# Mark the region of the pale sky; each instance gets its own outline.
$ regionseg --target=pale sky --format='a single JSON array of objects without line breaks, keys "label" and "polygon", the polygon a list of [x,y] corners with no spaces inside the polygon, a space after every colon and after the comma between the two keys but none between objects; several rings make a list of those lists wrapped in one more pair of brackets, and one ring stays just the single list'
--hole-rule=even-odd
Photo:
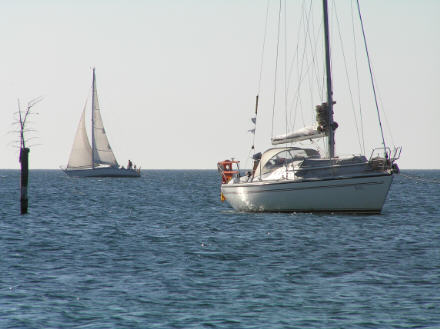
[{"label": "pale sky", "polygon": [[[252,140],[249,132],[258,85],[267,0],[1,0],[0,5],[0,37],[2,50],[0,65],[0,168],[19,168],[18,150],[14,145],[17,136],[12,132],[18,97],[22,104],[40,95],[45,98],[33,110],[39,114],[31,117],[31,127],[36,130],[27,136],[36,138],[29,141],[31,169],[54,169],[67,164],[77,125],[91,85],[91,68],[96,67],[98,93],[104,122],[110,143],[120,164],[126,165],[128,158],[144,169],[215,169],[217,161],[232,157],[237,158],[245,164]],[[440,140],[440,59],[440,0],[360,0],[374,72],[380,93],[381,109],[385,112],[387,145],[403,146],[399,167],[406,169],[440,168],[440,154],[436,146]],[[343,85],[338,83],[345,72],[338,73],[334,64],[335,119],[341,124],[336,133],[337,153],[360,153],[352,126],[344,117]],[[263,75],[261,108],[257,123],[256,149],[261,152],[270,146],[273,81],[269,68]],[[295,19],[295,8],[301,0],[288,0],[288,38],[293,40],[289,50],[294,49],[297,23],[290,23],[289,18]],[[266,60],[273,64],[273,27],[269,27]],[[336,0],[339,16],[345,14],[348,0]],[[367,140],[377,131],[377,127],[367,126],[363,128]],[[278,1],[272,0],[269,15],[272,25]],[[337,33],[333,28],[332,39],[338,40]],[[366,109],[375,115],[375,109]],[[366,82],[362,88],[371,87]]]}]

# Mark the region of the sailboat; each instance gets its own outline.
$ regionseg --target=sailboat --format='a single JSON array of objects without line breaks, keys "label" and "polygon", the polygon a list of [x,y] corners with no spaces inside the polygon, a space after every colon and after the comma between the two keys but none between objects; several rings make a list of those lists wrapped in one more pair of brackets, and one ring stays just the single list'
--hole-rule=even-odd
[{"label": "sailboat", "polygon": [[[245,176],[241,174],[238,161],[233,159],[218,162],[217,166],[222,178],[221,191],[221,199],[238,211],[253,212],[339,212],[362,213],[381,213],[384,204],[395,174],[399,171],[396,160],[400,157],[401,147],[391,149],[386,147],[382,132],[382,147],[373,150],[369,159],[364,155],[339,156],[335,155],[335,130],[338,125],[333,119],[334,109],[330,55],[328,7],[327,0],[322,0],[324,34],[326,99],[316,107],[316,125],[308,126],[296,131],[271,137],[272,147],[262,153],[253,154],[254,166]],[[326,154],[322,155],[319,150],[294,145],[307,139],[311,141],[318,138],[326,140]],[[255,115],[257,114],[258,100],[257,94]]]},{"label": "sailboat", "polygon": [[85,120],[86,115],[87,103],[83,110],[74,140],[67,167],[62,170],[69,176],[80,177],[140,177],[140,169],[134,168],[130,159],[127,168],[120,167],[111,148],[103,125],[103,121],[101,116],[96,87],[96,81],[95,68],[93,68],[92,95],[91,124],[91,132],[92,136],[90,144],[86,129]]}]

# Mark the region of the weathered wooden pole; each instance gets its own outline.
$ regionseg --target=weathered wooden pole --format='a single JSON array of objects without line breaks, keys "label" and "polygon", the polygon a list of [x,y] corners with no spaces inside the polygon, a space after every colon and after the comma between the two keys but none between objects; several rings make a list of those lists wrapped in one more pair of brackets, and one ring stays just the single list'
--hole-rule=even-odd
[{"label": "weathered wooden pole", "polygon": [[20,149],[20,158],[19,158],[21,165],[21,196],[20,200],[21,208],[21,214],[26,214],[28,211],[28,183],[29,153],[30,149],[26,147]]},{"label": "weathered wooden pole", "polygon": [[21,214],[26,214],[28,211],[28,188],[29,166],[29,154],[30,150],[25,144],[25,135],[27,118],[30,113],[33,106],[43,99],[40,97],[30,101],[27,106],[26,110],[23,114],[20,106],[20,102],[18,99],[18,110],[20,130],[20,151],[19,160],[21,167],[21,193],[20,202]]}]

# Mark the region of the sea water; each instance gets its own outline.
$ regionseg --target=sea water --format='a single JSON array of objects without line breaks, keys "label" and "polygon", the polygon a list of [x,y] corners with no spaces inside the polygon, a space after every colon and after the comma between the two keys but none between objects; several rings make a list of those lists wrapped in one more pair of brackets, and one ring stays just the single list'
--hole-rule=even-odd
[{"label": "sea water", "polygon": [[60,171],[31,170],[29,178],[29,214],[20,216],[20,173],[16,170],[0,170],[0,328],[440,328],[440,171],[406,171],[396,176],[381,215],[357,215],[290,213],[237,213],[220,201],[219,176],[215,170],[170,171],[147,170],[137,179],[101,178],[81,179],[68,177]]}]

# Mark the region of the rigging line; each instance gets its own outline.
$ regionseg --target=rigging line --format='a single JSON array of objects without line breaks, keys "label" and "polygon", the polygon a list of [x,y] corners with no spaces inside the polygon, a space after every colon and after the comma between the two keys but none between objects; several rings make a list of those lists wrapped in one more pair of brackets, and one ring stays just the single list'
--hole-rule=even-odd
[{"label": "rigging line", "polygon": [[354,116],[357,135],[358,137],[358,141],[361,152],[362,152],[361,137],[360,139],[359,130],[356,114],[353,97],[349,75],[348,71],[347,62],[345,54],[343,42],[341,32],[341,28],[339,19],[336,6],[336,5],[335,1],[333,4],[333,8],[334,8],[337,25],[340,43],[341,45],[341,50],[344,62],[346,78],[350,96],[350,99]]},{"label": "rigging line", "polygon": [[[393,146],[395,146],[394,139],[392,133],[391,126],[389,122],[388,118],[385,111],[382,111],[382,112],[384,115],[385,120],[385,124],[386,124]],[[380,87],[378,83],[376,81],[377,87],[377,88],[379,103],[381,104],[381,108],[383,108],[383,102],[382,97],[380,91]]]},{"label": "rigging line", "polygon": [[[316,51],[318,43],[318,38],[315,32],[314,27],[315,23],[314,25],[313,11],[310,11],[310,16],[313,17],[308,17],[307,22],[308,30],[307,28],[308,33],[307,34],[309,43],[308,45],[310,48],[312,60],[312,66],[313,78],[312,78],[311,74],[308,75],[309,79],[309,85],[311,101],[311,107],[314,103],[313,98],[313,85],[312,80],[316,78],[316,85],[318,89],[317,94],[322,98],[323,92],[323,82],[321,85],[318,77],[319,73],[318,62],[316,56],[317,52]],[[312,118],[315,119],[315,113],[316,112],[312,111]],[[313,22],[310,25],[310,19]],[[321,30],[321,25],[319,29]],[[311,31],[309,30],[311,26]],[[319,95],[319,91],[321,94]],[[321,24],[322,26],[322,21]],[[313,41],[312,39],[313,36]]]},{"label": "rigging line", "polygon": [[[288,126],[287,117],[288,117],[287,110],[287,7],[286,0],[284,0],[284,100],[285,120],[285,132],[287,137],[288,130]],[[286,141],[286,147],[287,145],[287,139]]]},{"label": "rigging line", "polygon": [[[306,47],[304,46],[301,56],[298,56],[298,60],[296,61],[298,74],[297,85],[295,93],[292,98],[292,102],[294,102],[294,109],[293,114],[294,112],[293,121],[291,117],[292,125],[292,130],[294,130],[295,126],[298,109],[298,102],[302,107],[301,94],[301,87],[303,82],[304,76],[309,70],[310,66],[309,65],[304,75],[304,64],[306,52]],[[305,8],[305,2],[303,2],[302,11],[302,17],[303,17],[307,17],[307,13]],[[306,36],[306,29],[304,26],[304,44],[306,44],[307,37]],[[306,21],[302,18],[301,23],[301,30],[306,23],[303,21]],[[303,123],[304,123],[303,113],[301,112]],[[311,5],[309,8],[309,15],[311,11]],[[301,64],[300,66],[299,59],[301,57]],[[298,42],[297,49],[299,46],[299,37]]]},{"label": "rigging line", "polygon": [[[311,70],[312,64],[309,64],[304,70],[304,66],[305,50],[304,53],[302,57],[302,61],[301,70],[299,73],[298,81],[298,85],[295,93],[293,97],[292,98],[292,102],[294,102],[294,119],[293,123],[292,128],[293,129],[295,125],[298,107],[298,103],[302,108],[301,89],[301,87],[303,83],[303,82],[306,78],[305,77],[309,72]],[[305,127],[303,111],[301,111],[302,116],[303,124]]]},{"label": "rigging line", "polygon": [[301,8],[301,17],[299,21],[298,20],[297,32],[297,40],[296,49],[293,57],[292,58],[290,65],[289,72],[288,77],[289,75],[288,82],[289,80],[288,87],[288,92],[290,89],[290,84],[292,73],[293,75],[294,64],[299,56],[298,57],[299,49],[299,43],[302,27],[303,24],[302,24],[304,17],[303,13],[304,11],[305,1],[303,1]]},{"label": "rigging line", "polygon": [[[265,24],[263,42],[261,54],[260,68],[258,86],[255,109],[255,119],[257,119],[258,111],[258,106],[259,96],[261,88],[261,84],[263,67],[265,48],[266,41],[267,37],[268,15],[270,4],[270,0],[267,0],[266,11]],[[254,127],[255,130],[253,134],[252,143],[252,148],[254,155],[255,153],[255,140],[257,124],[257,120],[255,120]],[[248,156],[249,158],[250,153],[250,151]]]},{"label": "rigging line", "polygon": [[[297,40],[294,54],[291,60],[290,65],[288,77],[288,89],[287,94],[289,94],[291,84],[291,80],[295,67],[295,63],[297,63],[299,56],[299,47],[300,33],[302,29],[302,26],[303,14],[301,14],[301,16],[299,20],[298,20],[296,41]],[[295,121],[296,120],[292,120],[292,113],[294,113],[296,117],[296,109],[295,112],[291,111],[290,110],[289,122]],[[304,0],[301,7],[302,8],[304,7]],[[298,87],[300,85],[297,85],[297,89]],[[303,13],[302,9],[301,13]]]},{"label": "rigging line", "polygon": [[[322,65],[320,68],[319,65],[320,61],[316,60],[315,67],[316,82],[320,95],[320,99],[323,99],[325,91],[324,84],[325,86],[325,76],[324,74],[325,70],[323,63],[324,64],[323,60],[321,63]],[[316,33],[315,30],[315,24],[312,24],[313,34],[315,40],[315,44],[313,50],[315,57],[317,53],[323,54],[324,53],[323,46],[324,42],[321,39],[322,34]],[[322,31],[323,29],[323,22],[324,21],[320,20],[319,21],[318,31]],[[322,80],[320,81],[319,73],[322,72]],[[321,51],[317,51],[318,46],[320,47]]]},{"label": "rigging line", "polygon": [[[252,151],[252,148],[251,151],[250,149],[246,158],[245,165],[244,163],[244,168],[248,168],[249,159],[251,159],[250,155]],[[254,153],[255,155],[255,150]]]},{"label": "rigging line", "polygon": [[[312,75],[310,73],[308,76],[308,83],[309,91],[310,103],[313,109],[314,100],[314,96],[313,85],[312,80],[314,79],[310,76]],[[311,116],[311,122],[313,122],[315,117],[314,111],[309,111]],[[312,71],[314,71],[313,69]]]},{"label": "rigging line", "polygon": [[[313,46],[311,40],[311,30],[310,26],[313,26],[313,24],[310,24],[310,18],[308,15],[306,18],[306,23],[305,44],[304,46],[307,50],[310,46],[310,56],[312,59],[311,63],[310,61],[308,65],[312,67],[311,72],[313,73],[307,74],[308,88],[309,86],[310,105],[311,103],[313,107],[314,100],[313,102],[313,87],[312,81],[310,81],[313,80],[312,76],[314,72],[316,76],[315,65],[315,54],[313,50]],[[313,119],[313,111],[310,111]],[[304,119],[303,120],[303,126],[305,126]],[[311,6],[312,2],[310,2]]]},{"label": "rigging line", "polygon": [[[321,99],[324,99],[325,95],[325,87],[326,73],[325,69],[323,69],[322,72],[322,82],[321,87],[322,85],[321,94]],[[323,63],[325,63],[324,60]]]},{"label": "rigging line", "polygon": [[374,79],[372,71],[370,58],[368,50],[365,32],[361,13],[360,8],[359,0],[355,0],[357,1],[357,7],[360,21],[361,25],[364,43],[367,56],[368,64],[369,69],[370,73],[371,82],[374,95],[375,103],[377,111],[378,118],[382,139],[382,141],[384,149],[384,158],[388,158],[384,136],[381,119],[378,104],[374,80]]},{"label": "rigging line", "polygon": [[[309,26],[309,18],[312,11],[312,2],[310,2],[309,10],[307,14],[306,12],[305,18],[304,25],[305,23],[304,30],[305,31],[304,38],[304,48],[302,53],[301,62],[301,66],[300,75],[298,81],[300,81],[299,86],[301,86],[305,77],[306,76],[307,76],[311,66],[311,64],[308,64],[306,69],[304,73],[304,67],[306,59],[307,46],[307,42],[308,38],[307,38],[309,31],[308,32]],[[300,95],[299,96],[299,101],[301,117],[303,126],[305,126],[304,114],[302,106],[302,99]]]},{"label": "rigging line", "polygon": [[[310,47],[310,48],[313,66],[313,70],[316,80],[318,88],[319,88],[319,80],[317,79],[316,58],[316,52],[317,38],[315,38],[315,33],[313,21],[313,17],[306,17],[307,21],[307,35],[306,33],[308,44],[306,45]],[[310,8],[310,16],[313,16],[313,13]],[[315,42],[315,47],[312,41],[312,35]],[[310,7],[311,7],[312,3],[311,1],[310,3]],[[312,20],[312,24],[310,24],[310,20]]]},{"label": "rigging line", "polygon": [[264,56],[266,40],[267,36],[268,16],[269,9],[270,5],[270,0],[267,0],[266,11],[265,24],[263,42],[261,54],[260,67],[259,78],[257,94],[261,93],[260,92],[262,76],[263,64],[264,60]]},{"label": "rigging line", "polygon": [[[286,0],[284,0],[284,98],[285,120],[285,135],[287,138],[288,128],[288,123],[287,118],[288,120],[287,105],[287,5]],[[286,160],[285,163],[286,179],[288,179],[288,165]],[[288,144],[287,139],[286,137],[285,147],[287,148]],[[286,158],[287,160],[287,156],[286,154]]]},{"label": "rigging line", "polygon": [[[322,48],[323,42],[319,42],[320,34],[315,33],[315,26],[314,22],[312,6],[312,2],[310,2],[309,13],[307,17],[307,27],[308,25],[307,34],[310,46],[312,57],[312,63],[314,64],[313,69],[314,75],[315,73],[316,84],[320,93],[320,98],[323,98],[324,92],[325,68],[322,69],[323,77],[322,81],[320,81],[319,72],[320,74],[320,69],[318,64],[317,55],[316,57],[318,45]],[[318,31],[323,30],[322,26],[323,24],[322,19],[319,24]],[[310,25],[313,31],[310,33]],[[321,53],[325,52],[322,49]],[[313,37],[313,43],[311,37]],[[312,24],[309,22],[312,21]]]},{"label": "rigging line", "polygon": [[[289,94],[291,79],[293,73],[294,67],[295,62],[296,62],[298,57],[299,57],[299,38],[302,26],[303,15],[302,14],[300,20],[298,20],[297,33],[297,41],[295,49],[294,54],[291,60],[289,70],[288,77],[287,82],[288,80],[287,87],[287,95]],[[292,113],[290,113],[290,121],[292,120],[291,117],[292,117]],[[304,5],[304,0],[303,1],[302,7],[303,9]]]},{"label": "rigging line", "polygon": [[[314,18],[311,26],[312,26],[314,41],[314,45],[313,52],[316,58],[316,63],[315,65],[317,85],[319,93],[319,98],[322,102],[326,96],[326,69],[325,60],[322,59],[322,55],[325,54],[325,50],[324,33],[321,32],[324,30],[323,24],[324,26],[324,19],[318,19],[318,25],[316,30],[316,24]],[[321,59],[315,55],[320,54]],[[313,16],[313,10],[310,14]]]},{"label": "rigging line", "polygon": [[354,16],[353,11],[354,11],[353,6],[353,1],[351,1],[351,15],[352,25],[353,41],[354,49],[355,67],[356,71],[358,99],[360,121],[362,140],[362,145],[364,155],[365,153],[365,139],[364,130],[363,115],[362,111],[361,94],[360,82],[359,73],[358,61],[357,52],[357,42],[355,30]]},{"label": "rigging line", "polygon": [[[383,109],[382,112],[385,120],[385,124],[388,130],[387,131],[389,134],[390,139],[391,137],[391,142],[393,146],[395,146],[394,139],[392,133],[391,126],[389,122],[388,118],[385,111]],[[383,107],[383,101],[382,96],[380,90],[380,86],[376,79],[375,80],[375,75],[373,71],[373,75],[375,82],[378,100],[378,102],[381,106],[382,109]]]},{"label": "rigging line", "polygon": [[[303,0],[301,7],[301,17],[298,23],[297,41],[295,54],[292,58],[289,71],[288,86],[288,90],[287,94],[289,95],[290,86],[295,64],[296,62],[296,71],[299,71],[299,63],[300,53],[299,55],[300,42],[303,28],[305,24],[304,23],[306,10],[305,6],[307,1]],[[290,111],[290,121],[291,129],[294,130],[298,109],[298,97],[300,97],[300,93],[302,82],[301,76],[300,74],[297,80],[296,90],[294,95],[292,98],[291,102],[296,104],[287,107],[293,107],[293,111]]]},{"label": "rigging line", "polygon": [[273,137],[274,125],[274,118],[276,101],[276,97],[277,77],[278,66],[279,48],[280,31],[281,19],[281,4],[282,4],[281,0],[279,2],[278,23],[277,45],[276,50],[275,70],[274,85],[273,103],[272,116],[272,128],[271,137]]}]

